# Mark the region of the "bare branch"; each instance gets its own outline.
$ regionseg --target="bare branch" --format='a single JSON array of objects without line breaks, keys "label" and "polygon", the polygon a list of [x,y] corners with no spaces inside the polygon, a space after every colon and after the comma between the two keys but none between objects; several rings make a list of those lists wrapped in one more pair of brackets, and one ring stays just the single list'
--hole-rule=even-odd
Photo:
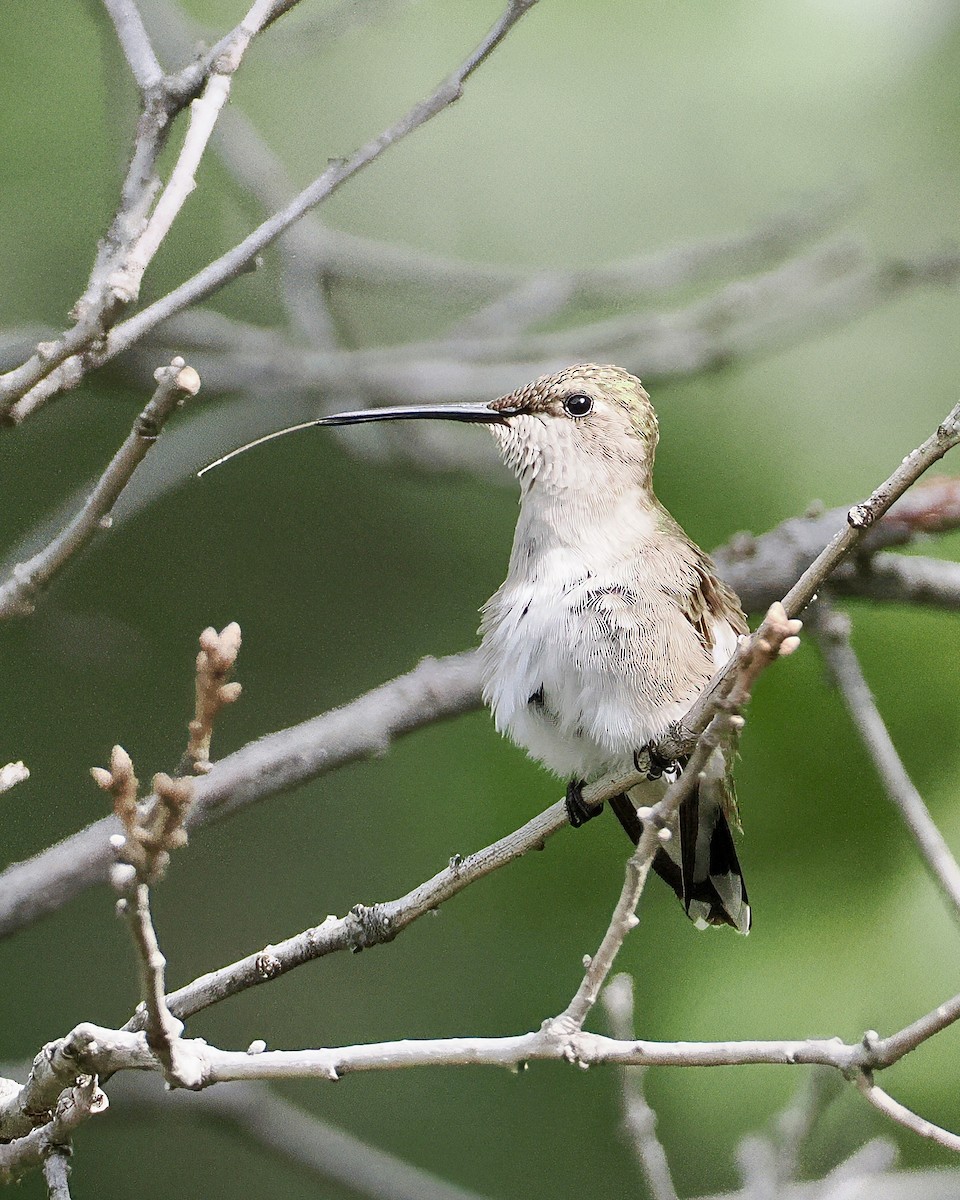
[{"label": "bare branch", "polygon": [[70,1148],[60,1144],[49,1149],[43,1162],[43,1172],[48,1191],[49,1200],[70,1200],[69,1180],[70,1166]]},{"label": "bare branch", "polygon": [[135,0],[103,0],[104,5],[114,25],[118,39],[140,93],[146,93],[160,84],[163,78],[163,72],[154,52]]},{"label": "bare branch", "polygon": [[960,609],[960,563],[929,558],[880,553],[865,559],[846,563],[831,577],[830,588],[838,594],[915,606],[928,606],[955,611]]},{"label": "bare branch", "polygon": [[195,395],[201,383],[194,368],[185,365],[182,358],[177,357],[154,374],[159,384],[150,401],[138,417],[130,433],[109,464],[81,510],[67,526],[42,550],[25,562],[17,564],[10,576],[0,587],[0,619],[29,614],[33,609],[37,593],[50,582],[75,554],[89,542],[98,530],[109,526],[109,512],[140,463],[154,444],[168,418],[185,397]]},{"label": "bare branch", "polygon": [[122,263],[113,273],[109,282],[110,288],[127,305],[138,298],[144,273],[167,235],[176,217],[195,185],[195,174],[221,112],[229,97],[233,78],[251,42],[269,20],[275,19],[279,6],[275,0],[255,0],[241,23],[220,45],[217,53],[209,61],[203,93],[191,105],[189,126],[176,163],[145,227],[126,254]]},{"label": "bare branch", "polygon": [[951,905],[954,916],[960,919],[960,867],[906,770],[871,694],[850,641],[850,619],[821,601],[814,626],[822,653],[854,723],[892,802],[899,812],[922,855],[930,873]]},{"label": "bare branch", "polygon": [[[923,1025],[928,1039],[944,1028],[938,1015],[951,1009],[955,1021],[960,1014],[960,995],[925,1018],[890,1038],[882,1039],[869,1031],[860,1042],[848,1044],[839,1039],[763,1040],[704,1042],[661,1042],[613,1039],[548,1020],[536,1032],[502,1037],[461,1037],[372,1043],[335,1048],[250,1053],[221,1050],[199,1039],[180,1039],[178,1052],[195,1060],[195,1072],[202,1088],[218,1082],[290,1078],[337,1079],[347,1073],[405,1069],[421,1066],[497,1066],[512,1069],[532,1060],[571,1062],[587,1066],[605,1064],[642,1066],[825,1065],[851,1078],[892,1064],[917,1047],[916,1030]],[[0,1128],[16,1130],[17,1115],[23,1112],[23,1094],[30,1088],[33,1099],[52,1094],[53,1099],[76,1071],[106,1076],[122,1070],[161,1071],[161,1065],[142,1032],[112,1030],[85,1022],[43,1051],[44,1070],[0,1104]]]},{"label": "bare branch", "polygon": [[628,933],[640,923],[636,911],[662,833],[671,836],[665,825],[659,829],[653,820],[648,818],[635,851],[627,863],[623,887],[607,929],[596,953],[584,959],[585,972],[579,987],[565,1010],[550,1023],[558,1029],[574,1031],[581,1029],[598,998],[615,959]]},{"label": "bare branch", "polygon": [[[98,1087],[95,1074],[74,1071],[48,1095],[48,1101],[44,1106],[49,1120],[37,1127],[29,1117],[25,1121],[21,1118],[21,1134],[9,1144],[0,1144],[0,1182],[11,1182],[28,1170],[42,1165],[52,1148],[68,1145],[72,1132],[89,1117],[105,1111],[108,1106],[107,1097]],[[44,1110],[31,1109],[26,1111],[33,1113]],[[0,1126],[4,1116],[0,1111]],[[54,1043],[44,1049],[51,1050]]]},{"label": "bare branch", "polygon": [[[563,802],[558,802],[512,833],[466,858],[455,854],[448,866],[398,899],[369,906],[356,904],[344,918],[328,917],[320,925],[262,949],[220,969],[208,973],[170,994],[166,999],[171,1011],[182,1019],[255,985],[263,984],[307,962],[341,950],[357,951],[390,942],[407,927],[470,885],[526,853],[543,847],[545,840],[567,824],[568,818]],[[142,1027],[142,1016],[137,1015],[124,1027],[134,1031]]]},{"label": "bare branch", "polygon": [[[386,151],[460,98],[465,83],[537,0],[509,0],[504,13],[474,51],[434,92],[348,159],[335,161],[288,205],[258,227],[239,244],[157,302],[106,332],[100,316],[95,323],[103,341],[96,347],[91,345],[92,333],[79,324],[43,354],[30,370],[11,372],[0,378],[0,412],[14,422],[22,421],[66,386],[75,384],[84,373],[110,360],[162,321],[213,293],[243,272],[261,252],[308,211],[329,197],[336,189]],[[202,78],[227,56],[223,74],[228,76],[235,53],[242,53],[254,32],[291,6],[290,2],[257,0],[243,24],[205,56],[204,65],[196,68]],[[186,95],[194,89],[194,75],[181,74],[180,83]],[[119,300],[125,298],[124,288],[112,289]]]}]

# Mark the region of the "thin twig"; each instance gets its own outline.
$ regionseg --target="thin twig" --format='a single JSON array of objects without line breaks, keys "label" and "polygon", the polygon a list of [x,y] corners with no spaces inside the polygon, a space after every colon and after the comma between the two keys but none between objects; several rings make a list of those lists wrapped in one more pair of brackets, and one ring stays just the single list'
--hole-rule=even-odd
[{"label": "thin twig", "polygon": [[252,40],[261,30],[277,5],[271,0],[254,0],[253,5],[211,63],[203,93],[190,104],[190,121],[184,141],[166,186],[159,197],[147,224],[126,255],[121,267],[111,276],[110,286],[128,304],[139,296],[143,275],[168,233],[175,219],[195,185],[195,175],[217,121],[230,95],[233,74],[237,71]]},{"label": "thin twig", "polygon": [[178,357],[155,374],[158,386],[150,401],[137,418],[129,435],[114,456],[79,513],[45,548],[26,561],[16,565],[10,576],[0,587],[0,619],[29,614],[34,608],[36,596],[92,538],[98,530],[109,526],[109,512],[140,463],[154,444],[168,418],[185,397],[196,395],[201,383],[196,371]]},{"label": "thin twig", "polygon": [[190,1074],[191,1061],[181,1064],[178,1052],[182,1023],[171,1014],[165,1000],[165,959],[160,948],[150,910],[150,886],[163,876],[172,850],[186,844],[184,819],[192,799],[193,781],[158,774],[153,777],[154,797],[151,802],[138,802],[138,783],[129,754],[120,745],[113,747],[110,769],[95,767],[90,772],[97,784],[112,795],[116,817],[124,831],[111,837],[110,844],[116,860],[111,872],[111,881],[120,898],[116,910],[127,922],[137,954],[146,1041],[164,1067],[164,1077],[169,1083],[189,1087],[196,1082]]},{"label": "thin twig", "polygon": [[868,1073],[858,1076],[857,1083],[858,1088],[867,1101],[887,1117],[914,1133],[954,1152],[960,1152],[960,1137],[920,1116],[897,1101],[881,1088],[874,1083]]},{"label": "thin twig", "polygon": [[822,653],[852,719],[883,783],[888,796],[899,812],[919,850],[931,875],[951,905],[955,917],[960,919],[960,867],[906,770],[874,700],[850,641],[851,620],[821,599],[814,627]]}]

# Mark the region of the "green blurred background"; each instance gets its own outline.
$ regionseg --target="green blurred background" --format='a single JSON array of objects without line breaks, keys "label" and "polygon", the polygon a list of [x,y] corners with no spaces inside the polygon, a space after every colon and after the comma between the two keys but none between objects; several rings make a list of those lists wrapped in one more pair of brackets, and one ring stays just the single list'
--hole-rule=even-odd
[{"label": "green blurred background", "polygon": [[[583,267],[750,226],[818,189],[858,182],[865,198],[846,223],[882,256],[931,251],[954,238],[960,209],[960,11],[945,0],[822,0],[798,5],[782,0],[543,0],[471,82],[462,101],[342,189],[320,214],[334,227],[472,261]],[[6,860],[24,858],[103,813],[103,799],[86,774],[121,741],[144,778],[177,762],[192,701],[192,660],[201,627],[241,622],[243,701],[220,721],[217,754],[354,697],[417,661],[474,644],[478,607],[502,580],[516,515],[516,491],[505,473],[419,472],[399,460],[352,457],[326,434],[284,439],[204,479],[161,484],[205,419],[222,449],[235,444],[235,395],[199,396],[194,413],[175,418],[153,454],[154,488],[59,581],[33,618],[0,628],[0,762],[23,757],[33,776],[1,799]],[[756,921],[750,938],[697,933],[662,886],[651,887],[619,965],[636,977],[639,1032],[650,1039],[858,1036],[869,1026],[889,1033],[958,991],[957,932],[883,794],[810,645],[763,680],[751,710],[738,777],[745,829],[742,850]],[[556,800],[560,785],[498,737],[482,712],[404,739],[383,759],[352,767],[196,836],[154,896],[172,986],[361,902],[389,899]],[[662,423],[657,492],[698,541],[712,547],[744,527],[761,532],[816,500],[838,505],[868,492],[955,402],[960,369],[957,291],[918,291],[855,322],[709,375],[651,385]],[[193,1019],[189,1032],[233,1049],[262,1036],[275,1048],[529,1030],[567,1003],[618,895],[626,846],[607,818],[476,885],[385,948],[325,959]],[[81,288],[118,192],[136,101],[101,7],[39,0],[5,9],[0,116],[0,326],[59,326]],[[287,1097],[382,1147],[491,1197],[618,1196],[637,1184],[621,1135],[616,1073],[536,1065],[520,1076],[475,1069],[402,1072],[280,1087]],[[331,42],[306,26],[323,5],[308,0],[250,51],[232,94],[301,183],[382,128],[458,63],[499,13],[495,1],[399,3]],[[122,1023],[137,999],[133,958],[104,888],[0,945],[0,1058],[22,1059],[81,1020]],[[855,645],[908,768],[952,845],[960,846],[956,617],[855,604]],[[74,1178],[78,1195],[347,1195],[211,1126],[130,1118],[119,1105],[79,1133]],[[2,556],[101,470],[151,389],[148,369],[102,372],[0,441]],[[737,1138],[768,1123],[802,1080],[799,1070],[652,1071],[647,1085],[682,1196],[733,1186]],[[238,240],[260,217],[255,205],[211,155],[144,288],[151,300]],[[422,290],[340,285],[331,301],[345,343],[370,346],[440,332],[466,309]],[[902,1102],[956,1130],[960,1034],[950,1030],[883,1078]],[[905,1164],[950,1164],[950,1156],[883,1125],[850,1088],[833,1106],[814,1137],[805,1166],[819,1174],[871,1135],[893,1135]],[[210,307],[266,327],[283,324],[275,251],[261,272],[232,284]],[[214,34],[237,22],[242,6],[227,0],[193,0],[189,13]],[[955,558],[957,536],[922,548]],[[306,413],[338,396],[306,396]]]}]

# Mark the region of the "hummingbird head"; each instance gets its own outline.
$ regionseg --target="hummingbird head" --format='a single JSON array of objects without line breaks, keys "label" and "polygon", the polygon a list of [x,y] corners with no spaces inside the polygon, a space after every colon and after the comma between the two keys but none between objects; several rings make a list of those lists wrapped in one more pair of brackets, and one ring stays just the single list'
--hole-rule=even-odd
[{"label": "hummingbird head", "polygon": [[311,420],[270,433],[230,452],[201,470],[201,475],[248,449],[288,433],[315,426],[342,425],[388,420],[439,419],[486,424],[496,439],[504,462],[515,471],[524,494],[536,485],[539,491],[555,493],[577,491],[611,495],[630,487],[652,489],[652,469],[658,437],[657,419],[647,394],[638,379],[619,367],[578,364],[552,375],[546,375],[509,394],[485,404],[473,403],[386,407],[336,414]]},{"label": "hummingbird head", "polygon": [[657,416],[639,379],[619,367],[578,364],[557,373],[543,376],[510,394],[490,402],[489,409],[503,415],[503,422],[489,425],[506,464],[514,470],[525,492],[535,485],[553,491],[612,487],[620,491],[624,484],[652,488],[652,471],[658,436]]}]

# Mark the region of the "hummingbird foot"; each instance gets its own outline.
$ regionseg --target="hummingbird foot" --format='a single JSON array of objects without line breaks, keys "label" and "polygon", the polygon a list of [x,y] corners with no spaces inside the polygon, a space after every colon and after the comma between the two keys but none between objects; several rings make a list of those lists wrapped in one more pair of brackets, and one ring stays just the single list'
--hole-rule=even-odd
[{"label": "hummingbird foot", "polygon": [[[639,751],[634,752],[634,768],[639,772],[646,770],[648,781],[656,781],[666,776],[669,782],[673,782],[678,778],[686,764],[687,759],[665,759],[657,751],[657,742],[651,741]],[[645,756],[646,762],[642,762]]]},{"label": "hummingbird foot", "polygon": [[570,825],[574,828],[578,828],[601,813],[603,808],[602,803],[598,805],[588,805],[583,798],[582,792],[584,781],[573,779],[567,785],[565,805]]}]

